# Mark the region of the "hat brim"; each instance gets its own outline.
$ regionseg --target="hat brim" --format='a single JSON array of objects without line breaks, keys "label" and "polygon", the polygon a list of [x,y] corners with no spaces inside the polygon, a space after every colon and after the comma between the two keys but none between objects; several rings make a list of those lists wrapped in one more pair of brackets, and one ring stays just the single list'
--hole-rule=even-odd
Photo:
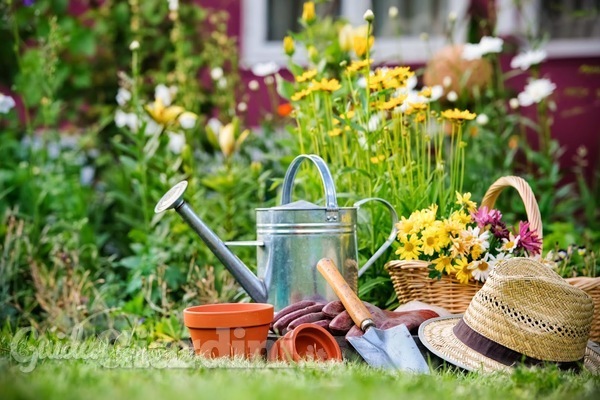
[{"label": "hat brim", "polygon": [[[454,333],[453,329],[462,318],[462,315],[454,315],[445,317],[433,318],[422,323],[419,328],[418,335],[421,342],[429,351],[444,360],[452,364],[469,371],[475,371],[487,373],[499,371],[510,371],[512,367],[503,364],[481,354],[472,349],[459,340]],[[592,341],[588,341],[584,362],[584,366],[591,372],[595,374],[600,374],[600,346]]]}]

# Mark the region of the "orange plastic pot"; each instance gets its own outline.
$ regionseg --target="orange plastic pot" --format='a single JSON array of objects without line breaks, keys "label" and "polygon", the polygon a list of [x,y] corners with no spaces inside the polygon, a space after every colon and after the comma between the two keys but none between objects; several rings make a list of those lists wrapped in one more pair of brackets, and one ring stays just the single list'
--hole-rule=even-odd
[{"label": "orange plastic pot", "polygon": [[264,355],[269,327],[274,315],[274,305],[258,303],[222,303],[189,307],[183,311],[184,323],[189,330],[193,345],[196,354],[211,358],[220,357],[229,357],[242,356],[248,358]]},{"label": "orange plastic pot", "polygon": [[335,360],[342,361],[342,353],[340,348],[334,337],[325,329],[315,324],[306,323],[300,325],[276,341],[270,350],[268,357],[269,361],[292,361],[311,360],[320,361]]}]

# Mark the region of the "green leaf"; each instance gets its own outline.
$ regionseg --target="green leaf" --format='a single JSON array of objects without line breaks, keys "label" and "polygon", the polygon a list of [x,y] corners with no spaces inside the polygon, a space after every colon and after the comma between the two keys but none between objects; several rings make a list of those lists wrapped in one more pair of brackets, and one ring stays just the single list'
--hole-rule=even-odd
[{"label": "green leaf", "polygon": [[71,51],[75,54],[87,56],[89,57],[94,55],[96,52],[96,39],[92,31],[85,29],[77,29],[71,37],[70,47]]},{"label": "green leaf", "polygon": [[280,96],[288,100],[289,100],[296,91],[294,86],[291,82],[286,80],[278,74],[276,74],[277,92]]}]

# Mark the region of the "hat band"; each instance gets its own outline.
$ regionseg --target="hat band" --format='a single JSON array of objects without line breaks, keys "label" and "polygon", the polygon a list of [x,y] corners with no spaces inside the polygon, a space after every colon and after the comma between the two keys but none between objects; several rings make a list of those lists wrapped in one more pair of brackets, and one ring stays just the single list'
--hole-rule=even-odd
[{"label": "hat band", "polygon": [[577,361],[565,362],[546,361],[533,358],[508,348],[481,335],[470,327],[461,319],[453,329],[455,336],[468,347],[482,355],[507,366],[511,366],[517,363],[522,363],[529,366],[538,365],[549,362],[557,365],[560,370],[574,370],[579,371],[583,362],[583,358]]}]

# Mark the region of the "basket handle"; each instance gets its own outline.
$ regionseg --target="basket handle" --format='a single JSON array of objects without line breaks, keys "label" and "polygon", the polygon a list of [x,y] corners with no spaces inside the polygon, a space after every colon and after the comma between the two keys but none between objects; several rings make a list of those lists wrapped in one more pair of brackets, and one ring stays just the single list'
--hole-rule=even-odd
[{"label": "basket handle", "polygon": [[481,203],[481,207],[486,206],[490,209],[492,209],[500,193],[507,187],[512,187],[517,190],[525,206],[528,221],[530,224],[530,228],[535,231],[542,242],[543,234],[543,230],[541,217],[539,207],[530,185],[522,178],[515,176],[506,176],[498,179],[490,186],[485,194]]}]

